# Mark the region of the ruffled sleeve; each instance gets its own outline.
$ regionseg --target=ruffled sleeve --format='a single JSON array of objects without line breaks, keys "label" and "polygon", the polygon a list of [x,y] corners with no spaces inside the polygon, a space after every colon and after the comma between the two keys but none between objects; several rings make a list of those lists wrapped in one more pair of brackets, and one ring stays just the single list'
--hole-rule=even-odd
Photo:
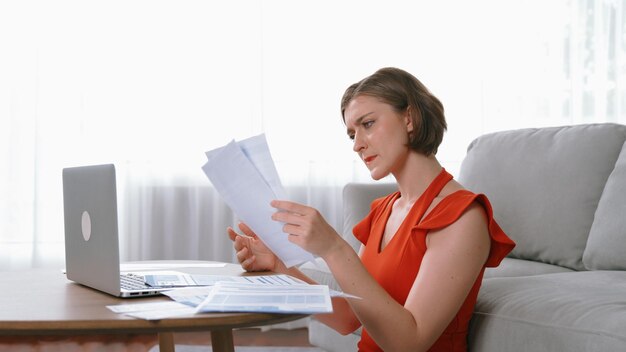
[{"label": "ruffled sleeve", "polygon": [[488,228],[491,241],[490,253],[485,265],[488,267],[497,267],[506,256],[515,247],[515,243],[509,238],[496,222],[493,216],[493,211],[490,202],[484,194],[477,194],[467,191],[459,191],[450,195],[442,200],[421,223],[415,226],[420,229],[432,230],[446,227],[456,221],[475,200],[484,207],[488,222]]},{"label": "ruffled sleeve", "polygon": [[370,206],[370,211],[368,215],[362,220],[353,227],[353,233],[356,238],[363,244],[367,244],[371,231],[372,225],[375,221],[382,213],[384,211],[385,205],[389,203],[396,195],[397,192],[389,195],[385,197],[378,198],[373,201]]}]

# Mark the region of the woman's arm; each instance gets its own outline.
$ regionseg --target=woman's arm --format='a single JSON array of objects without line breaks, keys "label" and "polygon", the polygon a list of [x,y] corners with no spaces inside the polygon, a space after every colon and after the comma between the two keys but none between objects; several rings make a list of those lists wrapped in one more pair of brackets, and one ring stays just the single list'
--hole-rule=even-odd
[{"label": "woman's arm", "polygon": [[[310,284],[318,284],[295,267],[287,268],[283,262],[269,249],[245,223],[241,223],[237,226],[244,233],[246,237],[237,234],[230,226],[227,231],[236,251],[237,258],[244,270],[251,271],[267,271],[267,270],[292,276],[302,280]],[[328,314],[320,314],[313,316],[318,320],[334,329],[340,333],[345,335],[357,329],[361,324],[352,311],[345,298],[337,297],[332,297],[333,312]]]},{"label": "woman's arm", "polygon": [[386,351],[417,351],[426,350],[434,343],[457,313],[482,269],[489,252],[490,242],[484,211],[479,205],[473,205],[453,224],[443,229],[429,232],[427,239],[427,250],[404,306],[395,301],[369,274],[357,255],[345,241],[337,239],[316,210],[289,202],[276,202],[275,207],[289,211],[274,213],[275,219],[286,222],[284,231],[291,234],[290,239],[305,249],[320,256],[325,260],[338,283],[344,292],[361,297],[361,300],[348,300],[353,312],[379,346]]}]

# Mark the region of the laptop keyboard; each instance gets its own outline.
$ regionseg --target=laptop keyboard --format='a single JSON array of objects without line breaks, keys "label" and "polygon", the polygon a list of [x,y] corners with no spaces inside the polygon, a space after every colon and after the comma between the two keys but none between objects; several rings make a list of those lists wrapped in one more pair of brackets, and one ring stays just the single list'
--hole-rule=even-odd
[{"label": "laptop keyboard", "polygon": [[145,289],[150,287],[145,282],[143,276],[137,275],[130,273],[126,273],[124,274],[120,274],[120,283],[122,289],[131,290],[140,290]]}]

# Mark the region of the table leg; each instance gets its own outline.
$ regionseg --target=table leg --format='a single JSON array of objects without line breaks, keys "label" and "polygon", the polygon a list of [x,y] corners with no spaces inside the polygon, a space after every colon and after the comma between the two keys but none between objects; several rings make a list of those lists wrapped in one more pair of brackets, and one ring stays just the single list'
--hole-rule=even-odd
[{"label": "table leg", "polygon": [[159,344],[159,351],[162,352],[175,352],[174,338],[172,332],[160,332],[159,334],[158,332]]},{"label": "table leg", "polygon": [[212,346],[213,352],[234,352],[234,347],[233,334],[231,328],[226,330],[215,330],[211,331],[211,336]]}]

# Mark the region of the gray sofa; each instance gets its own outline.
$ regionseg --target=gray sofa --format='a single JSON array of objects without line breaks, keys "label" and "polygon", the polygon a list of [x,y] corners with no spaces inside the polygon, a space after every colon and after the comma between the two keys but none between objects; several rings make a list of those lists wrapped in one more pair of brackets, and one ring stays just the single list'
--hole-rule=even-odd
[{"label": "gray sofa", "polygon": [[[605,123],[498,132],[481,136],[471,142],[457,178],[470,190],[487,195],[492,202],[496,220],[518,245],[499,267],[487,269],[470,326],[468,341],[471,351],[626,351],[626,125]],[[372,199],[394,191],[393,184],[348,184],[344,190],[344,237],[357,248],[358,244],[350,230],[367,212]],[[343,337],[313,319],[309,327],[310,342],[328,351],[355,351],[360,331]],[[303,265],[302,270],[320,282],[338,288],[323,263]]]}]

